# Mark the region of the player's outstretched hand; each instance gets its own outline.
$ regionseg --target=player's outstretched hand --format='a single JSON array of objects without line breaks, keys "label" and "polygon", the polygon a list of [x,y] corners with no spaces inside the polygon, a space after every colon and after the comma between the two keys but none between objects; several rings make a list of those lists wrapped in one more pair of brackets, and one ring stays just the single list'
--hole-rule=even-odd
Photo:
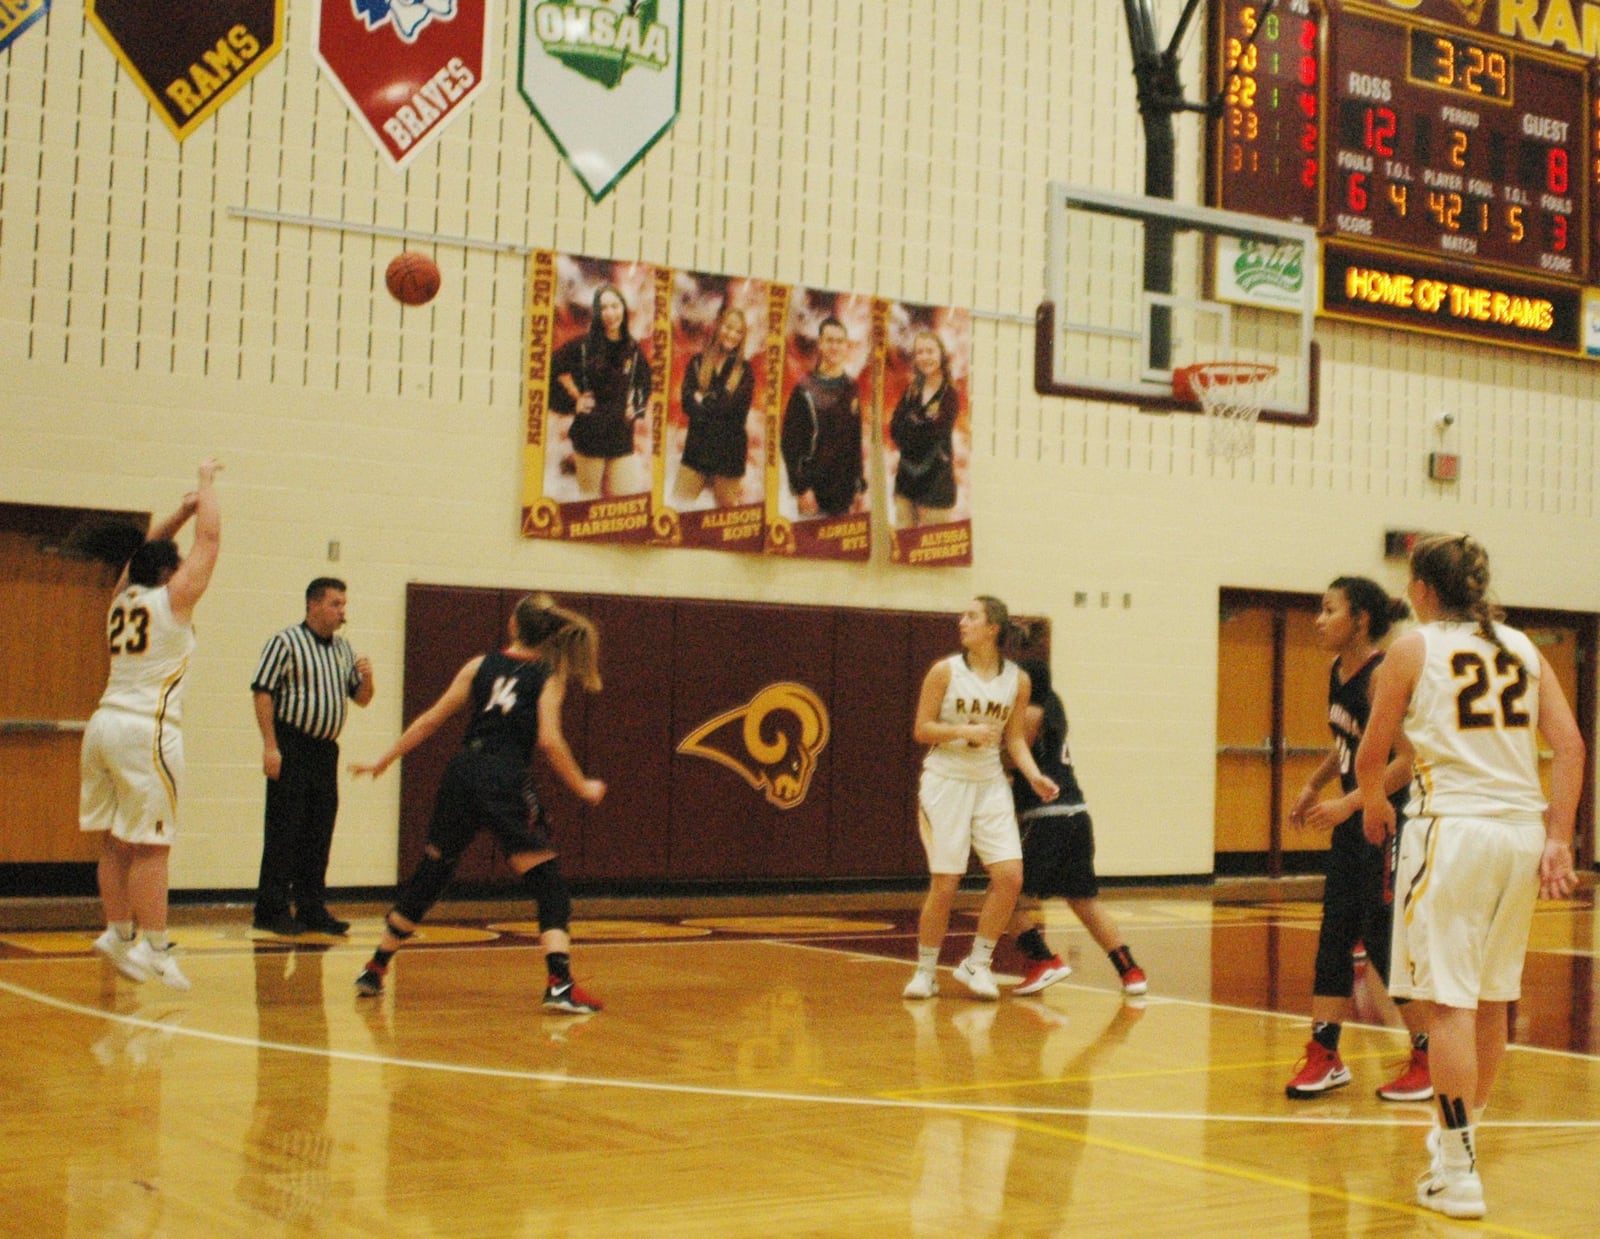
[{"label": "player's outstretched hand", "polygon": [[1376,846],[1383,846],[1394,832],[1396,820],[1394,806],[1387,800],[1383,800],[1377,810],[1363,809],[1363,833],[1368,842]]},{"label": "player's outstretched hand", "polygon": [[1573,865],[1572,850],[1570,845],[1549,839],[1545,845],[1539,868],[1541,897],[1548,899],[1567,898],[1576,887],[1577,881]]},{"label": "player's outstretched hand", "polygon": [[209,457],[201,462],[198,469],[198,473],[200,484],[204,485],[213,481],[216,474],[224,469],[222,463],[214,457]]},{"label": "player's outstretched hand", "polygon": [[1355,804],[1347,806],[1345,798],[1337,797],[1330,800],[1318,801],[1302,814],[1301,822],[1308,828],[1321,831],[1330,831],[1348,818],[1350,814],[1360,807],[1358,797]]},{"label": "player's outstretched hand", "polygon": [[596,779],[584,779],[581,785],[576,791],[577,796],[586,803],[592,805],[597,805],[606,794],[607,786],[604,781]]},{"label": "player's outstretched hand", "polygon": [[351,774],[357,776],[369,775],[375,779],[383,774],[393,762],[393,757],[386,756],[371,764],[351,763],[349,769]]},{"label": "player's outstretched hand", "polygon": [[1035,792],[1046,804],[1058,798],[1060,791],[1058,784],[1053,780],[1041,774],[1037,779],[1030,778],[1029,782]]}]

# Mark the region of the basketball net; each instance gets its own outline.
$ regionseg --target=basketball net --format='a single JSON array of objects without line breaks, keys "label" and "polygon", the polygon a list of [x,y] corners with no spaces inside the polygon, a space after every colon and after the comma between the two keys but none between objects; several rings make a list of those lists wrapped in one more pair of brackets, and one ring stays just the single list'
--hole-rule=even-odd
[{"label": "basketball net", "polygon": [[1255,442],[1255,426],[1263,406],[1268,386],[1277,373],[1275,365],[1243,362],[1204,362],[1174,370],[1174,388],[1179,397],[1198,399],[1208,423],[1208,448],[1211,456],[1225,459],[1238,459],[1252,454]]}]

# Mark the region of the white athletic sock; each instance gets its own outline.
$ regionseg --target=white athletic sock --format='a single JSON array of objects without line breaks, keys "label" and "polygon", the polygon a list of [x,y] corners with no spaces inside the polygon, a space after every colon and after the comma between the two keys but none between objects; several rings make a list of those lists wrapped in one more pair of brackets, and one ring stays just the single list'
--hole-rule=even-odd
[{"label": "white athletic sock", "polygon": [[166,951],[170,943],[166,930],[158,931],[146,930],[144,935],[151,948],[157,951]]},{"label": "white athletic sock", "polygon": [[108,922],[108,926],[114,931],[119,939],[124,942],[131,942],[135,937],[134,923],[130,920],[122,921]]},{"label": "white athletic sock", "polygon": [[919,944],[918,953],[917,969],[931,974],[936,972],[940,951],[939,947],[926,947]]},{"label": "white athletic sock", "polygon": [[1444,1129],[1442,1133],[1442,1147],[1443,1163],[1447,1168],[1458,1171],[1471,1170],[1475,1165],[1476,1127],[1470,1126],[1466,1128]]},{"label": "white athletic sock", "polygon": [[976,964],[986,966],[991,963],[996,944],[994,940],[988,939],[980,935],[975,935],[973,945],[969,958]]}]

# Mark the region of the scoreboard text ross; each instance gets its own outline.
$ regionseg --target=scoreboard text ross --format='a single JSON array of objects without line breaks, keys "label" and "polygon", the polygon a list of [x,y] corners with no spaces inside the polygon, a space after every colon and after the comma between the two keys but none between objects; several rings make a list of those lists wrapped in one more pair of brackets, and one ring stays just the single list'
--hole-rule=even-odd
[{"label": "scoreboard text ross", "polygon": [[[1355,271],[1349,290],[1324,281],[1324,311],[1564,351],[1576,351],[1574,306],[1585,283],[1595,283],[1594,203],[1600,170],[1600,133],[1588,59],[1497,34],[1487,19],[1482,30],[1465,28],[1459,7],[1412,0],[1403,8],[1349,0],[1282,0],[1263,15],[1264,3],[1224,0],[1213,12],[1211,75],[1222,104],[1209,147],[1208,200],[1227,209],[1314,223],[1324,235],[1328,270]],[[1406,290],[1419,281],[1453,287],[1469,302],[1480,292],[1505,310],[1497,331],[1438,312],[1422,317],[1367,312],[1366,298],[1392,274]]]}]

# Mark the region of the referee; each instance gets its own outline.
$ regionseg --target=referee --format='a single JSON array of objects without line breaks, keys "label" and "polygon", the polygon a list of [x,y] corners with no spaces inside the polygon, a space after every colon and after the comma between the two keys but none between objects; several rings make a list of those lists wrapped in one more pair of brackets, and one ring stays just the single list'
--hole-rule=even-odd
[{"label": "referee", "polygon": [[263,742],[263,769],[267,779],[263,849],[253,924],[255,929],[289,937],[307,931],[344,935],[350,923],[333,917],[326,907],[326,875],[338,803],[338,738],[346,717],[347,699],[365,707],[375,694],[370,660],[356,657],[348,641],[335,635],[345,622],[346,584],[336,578],[318,577],[307,585],[305,621],[274,634],[267,642],[251,683],[255,713]]}]

